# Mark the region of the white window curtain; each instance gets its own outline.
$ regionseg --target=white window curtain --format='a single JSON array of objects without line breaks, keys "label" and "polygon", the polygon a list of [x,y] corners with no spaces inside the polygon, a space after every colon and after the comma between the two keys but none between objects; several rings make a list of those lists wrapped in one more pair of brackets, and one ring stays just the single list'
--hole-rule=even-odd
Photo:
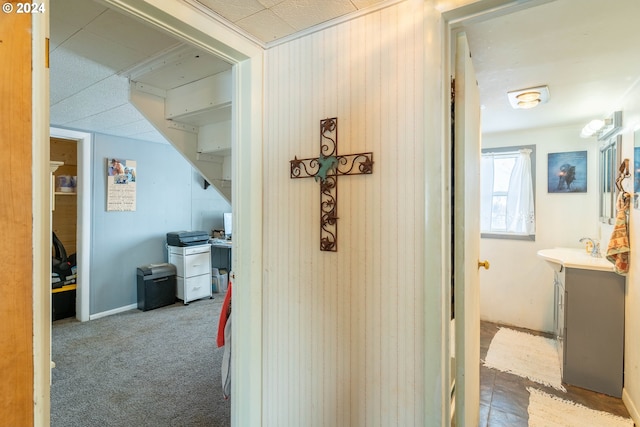
[{"label": "white window curtain", "polygon": [[[481,183],[480,187],[481,207],[480,219],[481,231],[486,232],[501,232],[531,235],[535,234],[534,197],[533,190],[531,157],[532,149],[521,149],[517,152],[505,153],[484,153],[481,158]],[[495,159],[499,156],[515,157],[515,162],[510,177],[506,198],[505,227],[498,230],[494,229],[492,224],[494,204],[493,202],[495,186]]]},{"label": "white window curtain", "polygon": [[531,149],[521,149],[515,163],[511,176],[507,198],[506,223],[507,232],[516,233],[535,234],[535,226],[534,199],[530,155],[532,151]]},{"label": "white window curtain", "polygon": [[493,198],[494,176],[494,156],[491,154],[487,154],[481,156],[481,186],[480,190],[481,204],[481,214],[480,221],[481,231],[491,231]]}]

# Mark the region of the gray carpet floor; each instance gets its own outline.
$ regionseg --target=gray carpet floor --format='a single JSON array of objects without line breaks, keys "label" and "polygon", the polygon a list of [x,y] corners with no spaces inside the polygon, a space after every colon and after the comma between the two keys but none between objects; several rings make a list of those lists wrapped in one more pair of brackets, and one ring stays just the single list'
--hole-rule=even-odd
[{"label": "gray carpet floor", "polygon": [[62,319],[52,323],[52,359],[57,365],[52,371],[51,400],[51,423],[52,427],[131,426],[230,426],[230,400],[223,399],[220,372],[223,349],[216,346],[217,327],[223,299],[223,294],[215,294],[215,298],[194,301],[185,307],[181,302],[145,312],[133,310],[87,322],[79,322],[74,319]]}]

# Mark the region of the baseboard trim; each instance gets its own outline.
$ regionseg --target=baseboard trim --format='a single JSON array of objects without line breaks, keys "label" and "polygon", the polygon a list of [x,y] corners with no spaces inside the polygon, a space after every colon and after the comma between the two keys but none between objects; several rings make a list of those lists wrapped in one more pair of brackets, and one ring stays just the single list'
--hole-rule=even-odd
[{"label": "baseboard trim", "polygon": [[106,311],[99,313],[93,314],[89,316],[89,320],[93,320],[112,315],[131,310],[133,309],[137,309],[137,303],[133,304]]},{"label": "baseboard trim", "polygon": [[640,413],[636,405],[627,392],[626,388],[623,388],[622,399],[636,426],[640,426]]}]

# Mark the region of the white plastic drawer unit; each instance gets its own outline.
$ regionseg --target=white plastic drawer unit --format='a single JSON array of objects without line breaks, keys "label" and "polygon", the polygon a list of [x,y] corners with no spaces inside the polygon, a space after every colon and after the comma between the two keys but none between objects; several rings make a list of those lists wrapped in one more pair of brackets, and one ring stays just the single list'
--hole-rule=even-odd
[{"label": "white plastic drawer unit", "polygon": [[200,276],[192,277],[187,279],[179,277],[177,279],[177,298],[184,301],[185,303],[191,301],[206,297],[211,297],[211,278],[207,275],[202,275]]},{"label": "white plastic drawer unit", "polygon": [[206,245],[202,245],[191,247],[184,247],[184,255],[187,256],[199,254],[210,253],[210,245],[208,244]]},{"label": "white plastic drawer unit", "polygon": [[185,287],[188,294],[188,300],[193,300],[211,296],[211,280],[210,276],[206,275],[202,275],[200,276],[194,277],[187,279],[185,279],[186,281]]},{"label": "white plastic drawer unit", "polygon": [[199,253],[185,256],[184,265],[186,270],[185,274],[177,273],[179,275],[187,278],[204,274],[211,274],[210,261],[210,251],[205,253]]},{"label": "white plastic drawer unit", "polygon": [[176,272],[177,276],[186,277],[191,277],[203,274],[210,274],[210,246],[206,245],[207,246],[189,247],[185,248],[181,247],[175,247],[169,246],[169,254],[170,262],[176,266]]},{"label": "white plastic drawer unit", "polygon": [[182,300],[186,304],[190,301],[211,296],[211,253],[210,244],[187,247],[180,247],[168,246],[168,253],[169,263],[176,265],[177,281],[177,297]]}]

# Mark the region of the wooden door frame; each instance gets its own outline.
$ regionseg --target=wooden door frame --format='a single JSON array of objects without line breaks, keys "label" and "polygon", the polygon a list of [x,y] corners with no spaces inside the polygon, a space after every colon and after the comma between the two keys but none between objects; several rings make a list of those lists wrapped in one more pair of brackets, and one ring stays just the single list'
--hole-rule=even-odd
[{"label": "wooden door frame", "polygon": [[[450,111],[451,99],[450,80],[453,73],[451,65],[455,52],[451,44],[455,41],[455,34],[468,24],[547,3],[551,0],[470,0],[465,4],[443,11],[439,8],[440,0],[426,0],[425,27],[436,25],[439,30],[434,39],[440,41],[427,52],[427,56],[436,55],[440,69],[432,76],[426,75],[428,81],[430,76],[441,85],[440,112],[433,114],[435,108],[426,109],[425,125],[432,127],[425,131],[425,135],[436,137],[441,143],[441,147],[427,157],[426,166],[441,171],[435,184],[427,184],[427,190],[442,191],[443,208],[434,213],[433,217],[439,220],[440,240],[436,242],[426,241],[428,255],[442,249],[444,256],[440,273],[441,287],[439,294],[442,299],[436,308],[430,300],[426,301],[427,321],[434,320],[434,315],[428,313],[429,308],[436,309],[440,316],[438,323],[441,327],[439,336],[427,336],[425,359],[425,373],[428,379],[433,367],[432,351],[429,347],[429,340],[439,338],[443,344],[438,354],[441,390],[439,395],[430,397],[428,388],[425,401],[431,397],[439,399],[442,409],[439,415],[441,426],[450,425],[451,397],[449,380],[451,373],[449,362],[451,355],[451,324],[450,320],[451,282],[451,267],[450,258],[452,249],[450,244],[451,222],[451,211],[448,206],[451,194],[449,183],[451,182],[451,154],[452,144],[450,134],[451,124]],[[434,119],[428,116],[437,116],[441,123],[431,123]],[[431,254],[426,261],[427,265],[435,259]],[[427,63],[433,66],[434,59],[426,58]],[[424,99],[430,100],[429,92]]]},{"label": "wooden door frame", "polygon": [[[102,0],[107,4],[124,13],[146,22],[188,43],[196,46],[233,64],[232,121],[232,190],[234,230],[232,277],[234,284],[234,327],[232,331],[233,351],[232,375],[233,381],[232,393],[231,426],[262,424],[262,229],[262,179],[263,61],[264,49],[220,20],[207,9],[197,3],[186,0],[181,2],[168,2],[164,0]],[[182,21],[187,17],[189,22]]]},{"label": "wooden door frame", "polygon": [[91,259],[90,255],[91,241],[92,166],[91,159],[93,134],[59,128],[50,127],[50,137],[69,139],[77,142],[77,174],[78,178],[77,209],[76,253],[78,265],[82,267],[78,271],[76,299],[76,318],[80,321],[90,321],[90,283]]},{"label": "wooden door frame", "polygon": [[50,426],[51,336],[51,221],[51,205],[52,193],[50,163],[49,120],[49,65],[48,61],[49,15],[49,0],[44,0],[45,14],[34,14],[31,19],[32,35],[31,75],[32,85],[31,112],[32,138],[32,171],[33,241],[33,276],[32,280],[33,294],[33,421],[35,426]]},{"label": "wooden door frame", "polygon": [[[232,138],[233,142],[232,195],[235,227],[234,240],[234,310],[233,351],[232,426],[262,424],[262,203],[263,61],[264,49],[191,1],[169,2],[162,0],[102,0],[109,6],[168,32],[177,38],[223,58],[233,64],[233,78],[234,82]],[[36,425],[50,425],[50,340],[51,328],[49,266],[51,225],[42,223],[37,231],[38,242],[34,234],[34,258],[38,258],[39,267],[34,265],[34,285],[40,295],[34,303],[33,317],[36,328],[34,342],[35,378],[35,395],[40,398],[34,401]],[[34,73],[33,79],[38,82],[39,96],[34,95],[34,117],[38,114],[42,116],[40,120],[34,120],[33,152],[46,153],[47,159],[34,159],[34,172],[42,175],[34,178],[34,205],[41,205],[44,213],[50,206],[48,200],[48,175],[37,171],[45,162],[48,171],[49,118],[48,73]],[[36,33],[48,36],[48,13],[38,23],[34,20],[34,41]],[[33,56],[44,62],[46,48],[43,35],[42,46]],[[175,17],[189,17],[189,24]],[[45,277],[47,284],[38,285]]]}]

